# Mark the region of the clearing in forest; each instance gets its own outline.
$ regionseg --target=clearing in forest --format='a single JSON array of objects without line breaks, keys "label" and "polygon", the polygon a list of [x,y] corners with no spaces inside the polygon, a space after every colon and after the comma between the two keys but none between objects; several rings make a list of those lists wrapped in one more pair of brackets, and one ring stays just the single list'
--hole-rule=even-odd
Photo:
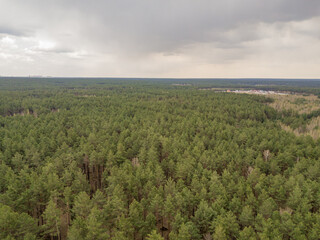
[{"label": "clearing in forest", "polygon": [[[301,115],[307,115],[313,113],[311,112],[320,111],[320,100],[317,96],[313,95],[292,94],[284,95],[273,95],[267,95],[275,101],[268,104],[274,108],[278,111],[291,110]],[[281,127],[285,130],[293,133],[298,136],[305,135],[310,135],[312,138],[317,139],[320,137],[320,116],[315,115],[306,121],[306,123],[301,126],[297,128],[293,128],[285,124],[281,123]]]},{"label": "clearing in forest", "polygon": [[308,95],[308,96],[300,94],[295,94],[281,95],[271,94],[267,96],[275,100],[271,103],[269,105],[279,111],[286,110],[292,110],[300,114],[304,114],[305,113],[307,114],[320,109],[320,100],[317,96],[313,95]]}]

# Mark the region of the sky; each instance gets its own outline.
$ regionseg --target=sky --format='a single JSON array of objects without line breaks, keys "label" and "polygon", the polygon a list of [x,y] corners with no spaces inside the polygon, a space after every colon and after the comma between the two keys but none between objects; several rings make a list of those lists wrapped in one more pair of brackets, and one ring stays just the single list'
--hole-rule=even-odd
[{"label": "sky", "polygon": [[0,0],[0,76],[23,76],[36,75],[58,77],[115,77],[196,78],[320,78],[320,0],[191,0],[49,0]]}]

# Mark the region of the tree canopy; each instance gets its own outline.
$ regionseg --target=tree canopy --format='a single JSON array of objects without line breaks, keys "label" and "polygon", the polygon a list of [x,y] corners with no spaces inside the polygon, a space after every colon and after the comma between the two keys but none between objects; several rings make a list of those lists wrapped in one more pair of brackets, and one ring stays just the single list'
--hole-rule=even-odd
[{"label": "tree canopy", "polygon": [[40,83],[20,79],[7,84],[0,82],[4,87],[0,92],[0,239],[109,239],[126,240],[171,239],[175,240],[202,239],[318,239],[320,234],[320,140],[315,140],[308,136],[297,136],[282,129],[278,121],[286,121],[286,115],[269,106],[270,99],[263,96],[249,95],[210,91],[202,91],[195,87],[186,87],[150,81],[82,80],[47,80]]}]

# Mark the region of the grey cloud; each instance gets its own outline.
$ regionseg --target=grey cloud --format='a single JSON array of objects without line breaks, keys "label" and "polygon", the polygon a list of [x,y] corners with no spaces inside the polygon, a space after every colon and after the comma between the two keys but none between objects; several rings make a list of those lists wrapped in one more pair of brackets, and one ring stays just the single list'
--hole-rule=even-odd
[{"label": "grey cloud", "polygon": [[[268,38],[273,38],[272,33],[278,38],[282,31],[295,32],[301,35],[309,35],[314,38],[319,37],[319,31],[314,25],[308,28],[304,25],[291,27],[290,22],[301,22],[313,19],[312,24],[319,24],[320,0],[271,0],[267,1],[253,0],[226,0],[222,1],[208,0],[112,0],[97,0],[93,1],[85,0],[57,0],[53,1],[33,0],[24,1],[14,0],[2,0],[0,12],[0,33],[23,37],[27,36],[35,39],[46,40],[54,42],[56,47],[48,48],[42,48],[33,46],[32,50],[40,54],[56,53],[56,55],[70,55],[85,52],[92,57],[95,56],[100,59],[112,59],[115,65],[123,63],[135,66],[137,61],[143,63],[150,60],[154,54],[162,54],[168,58],[179,55],[184,56],[189,59],[198,58],[209,63],[225,59],[230,60],[244,58],[249,55],[261,52],[261,48],[254,48],[252,42],[258,42]],[[195,56],[198,49],[200,56]],[[267,25],[272,29],[269,33]],[[132,66],[126,68],[132,70]]]},{"label": "grey cloud", "polygon": [[31,50],[36,52],[49,53],[54,53],[61,54],[72,53],[76,52],[75,50],[68,48],[58,47],[46,48],[34,47],[29,50]]},{"label": "grey cloud", "polygon": [[[140,53],[154,51],[159,52],[172,51],[184,45],[199,42],[216,41],[226,45],[225,38],[222,38],[221,33],[229,31],[245,24],[249,24],[255,22],[264,22],[271,23],[281,21],[285,22],[294,20],[297,21],[310,18],[319,14],[320,2],[316,0],[308,1],[307,5],[305,1],[293,0],[285,0],[257,1],[251,0],[239,1],[235,0],[223,1],[209,1],[201,0],[197,1],[179,0],[174,1],[116,1],[116,3],[108,3],[99,1],[92,6],[86,6],[86,14],[89,14],[88,28],[86,30],[92,38],[98,42],[103,41],[102,45],[112,43],[109,39],[116,39],[117,43],[124,49]],[[259,37],[255,34],[252,34],[253,37]],[[234,41],[238,40],[236,35]]]},{"label": "grey cloud", "polygon": [[17,29],[4,26],[0,26],[0,34],[3,35],[21,36],[26,36],[27,34],[27,32],[21,29]]},{"label": "grey cloud", "polygon": [[100,0],[92,1],[83,0],[73,1],[64,1],[60,0],[52,2],[36,0],[21,2],[17,7],[17,12],[21,17],[13,16],[12,21],[24,20],[29,27],[51,29],[55,35],[60,35],[64,32],[78,31],[79,42],[86,44],[95,43],[102,50],[108,51],[109,47],[117,45],[125,52],[129,50],[134,52],[165,51],[172,51],[180,46],[196,42],[217,41],[224,40],[221,36],[221,31],[226,32],[244,24],[256,22],[298,21],[320,15],[320,0],[271,0],[267,1],[247,0],[240,1],[236,0],[215,1],[209,0],[166,0],[158,1],[132,0],[104,1]]}]

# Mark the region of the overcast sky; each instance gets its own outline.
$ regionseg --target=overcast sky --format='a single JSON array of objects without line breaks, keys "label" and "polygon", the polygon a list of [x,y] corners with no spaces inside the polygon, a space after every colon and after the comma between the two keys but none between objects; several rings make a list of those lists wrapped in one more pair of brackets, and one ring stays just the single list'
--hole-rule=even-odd
[{"label": "overcast sky", "polygon": [[57,76],[110,77],[229,77],[320,78],[320,0],[270,0],[266,1],[256,0],[111,0],[0,0],[0,75],[22,76],[31,75]]}]

